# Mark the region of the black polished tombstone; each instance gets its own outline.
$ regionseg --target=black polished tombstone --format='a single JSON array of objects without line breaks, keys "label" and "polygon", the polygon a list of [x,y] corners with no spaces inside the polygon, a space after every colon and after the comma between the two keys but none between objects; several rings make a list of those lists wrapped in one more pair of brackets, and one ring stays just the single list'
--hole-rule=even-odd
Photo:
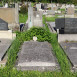
[{"label": "black polished tombstone", "polygon": [[56,28],[57,29],[59,29],[59,33],[62,34],[64,34],[64,30],[65,22],[65,18],[58,18],[55,20]]},{"label": "black polished tombstone", "polygon": [[77,18],[59,18],[55,20],[56,25],[56,29],[59,29],[60,34],[77,34]]},{"label": "black polished tombstone", "polygon": [[77,34],[77,18],[66,18],[65,21],[65,27],[64,31],[67,35],[67,33],[72,34]]},{"label": "black polished tombstone", "polygon": [[8,30],[8,23],[1,19],[0,20],[0,30]]},{"label": "black polished tombstone", "polygon": [[41,4],[41,9],[44,9],[44,4]]}]

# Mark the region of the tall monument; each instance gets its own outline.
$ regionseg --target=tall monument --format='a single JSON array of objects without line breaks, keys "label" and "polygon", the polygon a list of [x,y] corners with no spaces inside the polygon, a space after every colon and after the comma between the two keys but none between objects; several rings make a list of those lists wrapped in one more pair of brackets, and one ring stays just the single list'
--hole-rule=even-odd
[{"label": "tall monument", "polygon": [[33,7],[31,7],[31,3],[28,8],[28,28],[31,28],[33,25]]}]

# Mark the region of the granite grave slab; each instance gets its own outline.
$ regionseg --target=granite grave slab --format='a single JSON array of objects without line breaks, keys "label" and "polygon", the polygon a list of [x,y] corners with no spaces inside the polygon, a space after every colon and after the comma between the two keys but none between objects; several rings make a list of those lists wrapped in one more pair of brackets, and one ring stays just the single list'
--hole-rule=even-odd
[{"label": "granite grave slab", "polygon": [[71,63],[74,70],[76,70],[77,68],[77,43],[73,43],[71,42],[65,43],[63,42],[59,44],[61,45],[61,46],[65,52],[69,59]]},{"label": "granite grave slab", "polygon": [[6,52],[7,51],[11,44],[11,40],[7,39],[0,39],[0,60],[1,62]]},{"label": "granite grave slab", "polygon": [[53,70],[58,69],[58,64],[56,59],[53,54],[51,44],[50,44],[47,42],[39,42],[35,41],[37,42],[32,41],[28,41],[23,43],[22,48],[19,54],[18,55],[18,60],[17,69],[22,70],[36,70],[40,71],[49,70]]}]

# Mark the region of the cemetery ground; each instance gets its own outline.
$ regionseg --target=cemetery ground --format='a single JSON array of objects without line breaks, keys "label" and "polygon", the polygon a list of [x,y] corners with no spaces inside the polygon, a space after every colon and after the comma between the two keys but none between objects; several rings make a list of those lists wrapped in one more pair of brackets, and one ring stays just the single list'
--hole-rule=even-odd
[{"label": "cemetery ground", "polygon": [[[45,19],[43,16],[43,22],[45,25],[45,27],[44,28],[38,27],[34,27],[29,30],[28,30],[25,32],[15,32],[17,33],[17,37],[16,38],[12,43],[11,47],[9,48],[7,52],[8,52],[8,60],[6,66],[3,68],[4,67],[0,68],[0,77],[77,77],[77,73],[75,73],[71,72],[71,65],[66,55],[59,45],[57,39],[57,35],[56,33],[52,33],[50,32],[48,27],[46,23],[45,24]],[[38,41],[43,42],[43,41],[47,41],[51,44],[53,49],[53,53],[54,53],[57,59],[60,66],[60,72],[59,70],[53,71],[46,71],[42,72],[36,71],[23,71],[19,70],[19,72],[15,67],[15,65],[17,57],[17,53],[19,52],[20,48],[24,41],[27,41],[32,40],[33,36],[37,36],[38,40]]]},{"label": "cemetery ground", "polygon": [[62,17],[58,17],[61,16],[56,14],[54,17],[53,15],[49,17],[45,17],[47,22],[55,22],[55,19],[60,18],[64,18],[63,14]]}]

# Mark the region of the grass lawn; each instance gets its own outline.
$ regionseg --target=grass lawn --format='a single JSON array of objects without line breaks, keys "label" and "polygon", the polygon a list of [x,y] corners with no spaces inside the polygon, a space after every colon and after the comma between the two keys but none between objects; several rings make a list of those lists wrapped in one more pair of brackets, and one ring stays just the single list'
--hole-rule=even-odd
[{"label": "grass lawn", "polygon": [[53,16],[55,17],[46,17],[46,21],[51,22],[55,22],[55,19],[58,18],[58,15]]},{"label": "grass lawn", "polygon": [[55,19],[60,18],[64,18],[62,17],[57,17],[60,15],[56,15],[52,17],[45,17],[45,20],[48,22],[55,22]]},{"label": "grass lawn", "polygon": [[28,18],[28,14],[23,14],[19,13],[19,23],[26,23],[26,22]]}]

